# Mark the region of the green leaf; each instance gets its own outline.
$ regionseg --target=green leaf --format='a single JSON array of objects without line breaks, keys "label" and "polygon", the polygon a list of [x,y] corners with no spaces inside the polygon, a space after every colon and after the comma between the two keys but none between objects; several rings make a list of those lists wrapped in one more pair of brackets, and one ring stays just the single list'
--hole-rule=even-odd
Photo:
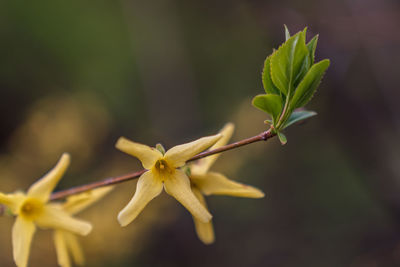
[{"label": "green leaf", "polygon": [[253,105],[261,110],[266,112],[271,115],[274,121],[278,118],[282,109],[282,100],[280,96],[279,95],[271,94],[267,94],[265,95],[258,95],[254,97],[252,103]]},{"label": "green leaf", "polygon": [[300,71],[294,80],[293,85],[295,89],[303,79],[310,69],[311,65],[311,58],[309,54],[307,54],[304,59],[301,67]]},{"label": "green leaf", "polygon": [[279,95],[280,93],[279,89],[274,85],[272,81],[271,76],[270,60],[271,56],[267,57],[264,63],[264,68],[262,74],[262,80],[265,92],[268,94],[275,94]]},{"label": "green leaf", "polygon": [[311,65],[314,64],[315,58],[315,53],[319,35],[317,35],[312,38],[312,40],[308,43],[307,44],[307,48],[308,48],[311,59]]},{"label": "green leaf", "polygon": [[285,135],[283,133],[279,132],[277,132],[277,135],[282,145],[285,145],[287,143],[287,139]]},{"label": "green leaf", "polygon": [[286,42],[290,37],[290,33],[286,25],[284,24],[285,32],[285,36]]},{"label": "green leaf", "polygon": [[295,123],[317,115],[317,113],[313,111],[301,110],[297,111],[294,111],[287,120],[282,128],[283,129],[284,129]]},{"label": "green leaf", "polygon": [[[312,64],[311,65],[312,58],[311,60],[311,55],[308,49],[307,47],[308,54],[304,57],[299,73],[296,76],[293,83],[295,89],[297,86],[301,81],[309,70]],[[301,33],[302,36],[303,34],[304,41],[306,40],[306,36],[307,28],[305,28]]]},{"label": "green leaf", "polygon": [[304,58],[308,55],[308,50],[305,44],[305,40],[303,32],[299,32],[287,40],[276,52],[272,54],[271,59],[271,73],[272,81],[281,92],[286,95],[292,92],[293,88],[294,80],[297,76],[301,70],[303,63]]},{"label": "green leaf", "polygon": [[298,86],[290,103],[290,110],[304,106],[309,102],[316,90],[326,70],[330,66],[330,62],[327,58],[313,65]]}]

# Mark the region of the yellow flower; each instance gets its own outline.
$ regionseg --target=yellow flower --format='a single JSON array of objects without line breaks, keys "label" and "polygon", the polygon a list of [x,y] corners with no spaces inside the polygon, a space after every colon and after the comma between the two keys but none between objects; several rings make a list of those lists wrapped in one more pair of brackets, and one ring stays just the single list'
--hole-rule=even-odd
[{"label": "yellow flower", "polygon": [[[219,173],[209,171],[210,168],[220,154],[216,154],[199,160],[196,163],[190,164],[190,179],[192,183],[192,190],[195,195],[204,206],[207,207],[204,196],[202,195],[226,195],[239,197],[258,198],[264,197],[264,193],[254,187],[235,182],[227,178],[223,175]],[[193,217],[196,230],[198,236],[201,241],[206,244],[210,244],[214,242],[215,238],[212,221],[206,222],[199,221],[197,218]],[[228,123],[220,132],[222,134],[222,138],[210,148],[212,150],[222,146],[228,142],[232,135],[234,130],[234,126],[232,123]]]},{"label": "yellow flower", "polygon": [[116,148],[137,158],[140,160],[144,168],[148,170],[143,174],[138,179],[136,192],[131,200],[119,214],[118,219],[121,226],[125,226],[132,222],[150,201],[154,198],[159,195],[164,187],[166,192],[171,195],[183,205],[194,217],[203,222],[208,222],[212,217],[206,208],[200,203],[191,190],[190,181],[186,174],[179,168],[185,165],[186,161],[195,155],[216,143],[222,136],[218,134],[213,136],[204,137],[189,143],[173,147],[164,154],[158,150],[145,145],[133,142],[121,137],[116,144]]},{"label": "yellow flower", "polygon": [[69,154],[64,153],[55,167],[51,170],[43,177],[31,186],[26,194],[20,192],[12,194],[6,194],[0,193],[0,203],[8,206],[12,213],[17,216],[15,223],[12,230],[13,256],[17,266],[22,267],[27,266],[31,242],[37,226],[44,228],[63,229],[81,235],[86,235],[91,231],[92,227],[89,223],[74,218],[62,209],[61,204],[53,203],[48,203],[50,198],[51,193],[62,176],[69,164],[70,160]]},{"label": "yellow flower", "polygon": [[[63,267],[69,267],[71,266],[69,254],[70,253],[74,262],[78,265],[84,265],[84,261],[85,261],[82,249],[80,245],[76,236],[72,232],[64,230],[58,229],[54,231],[53,237],[55,244],[58,262],[59,265]],[[114,187],[105,187],[89,191],[76,195],[68,197],[66,202],[62,206],[63,210],[72,215],[76,214],[85,209],[94,203],[99,200],[109,192]]]}]

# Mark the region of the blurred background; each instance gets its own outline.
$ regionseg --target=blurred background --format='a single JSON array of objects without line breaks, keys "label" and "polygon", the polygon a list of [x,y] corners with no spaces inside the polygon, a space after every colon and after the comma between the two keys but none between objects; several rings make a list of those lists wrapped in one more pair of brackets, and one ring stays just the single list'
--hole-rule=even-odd
[{"label": "blurred background", "polygon": [[[89,266],[220,266],[335,267],[340,266],[361,267],[400,266],[400,108],[399,101],[400,23],[400,5],[398,0],[210,1],[155,0],[151,1],[0,1],[0,192],[25,190],[55,164],[62,152],[67,151],[72,154],[72,165],[57,189],[61,189],[141,169],[137,160],[114,149],[115,142],[120,135],[151,146],[161,141],[166,148],[217,132],[228,121],[235,123],[237,129],[232,141],[255,135],[264,129],[265,115],[251,106],[251,98],[262,92],[261,74],[264,58],[284,41],[284,23],[293,34],[308,25],[308,38],[320,33],[316,60],[331,58],[331,66],[309,108],[318,112],[318,116],[287,130],[288,144],[282,147],[276,139],[224,153],[212,168],[238,181],[256,186],[267,194],[260,200],[214,196],[206,198],[215,221],[216,243],[207,247],[197,239],[190,214],[179,204],[165,193],[151,202],[134,223],[125,228],[119,227],[115,216],[134,194],[136,182],[132,181],[119,186],[101,202],[79,216],[94,222],[94,231],[82,241]],[[50,231],[40,231],[35,235],[29,266],[56,266],[56,259]],[[12,217],[0,217],[0,266],[13,266],[11,247]]]}]

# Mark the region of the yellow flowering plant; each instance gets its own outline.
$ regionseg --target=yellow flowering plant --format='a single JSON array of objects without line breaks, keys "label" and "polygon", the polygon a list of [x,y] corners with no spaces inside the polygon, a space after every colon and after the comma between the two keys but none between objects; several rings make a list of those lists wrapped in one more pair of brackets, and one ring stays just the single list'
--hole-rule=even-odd
[{"label": "yellow flowering plant", "polygon": [[[64,153],[54,168],[31,186],[26,193],[20,192],[8,194],[0,193],[0,215],[4,210],[4,204],[16,218],[12,231],[13,256],[17,267],[27,267],[32,240],[37,227],[54,230],[54,240],[59,265],[63,267],[71,266],[71,257],[76,264],[82,265],[84,261],[83,252],[75,235],[87,235],[92,229],[92,225],[73,216],[97,201],[111,190],[108,186],[138,178],[136,191],[130,201],[119,213],[117,218],[121,226],[127,226],[137,217],[149,202],[160,194],[163,189],[185,207],[192,214],[198,238],[205,244],[213,243],[215,239],[211,215],[207,208],[204,196],[213,195],[226,195],[239,197],[258,198],[264,197],[264,193],[259,189],[230,180],[222,174],[210,170],[220,153],[256,142],[268,140],[277,135],[283,145],[287,140],[282,131],[295,123],[316,115],[315,111],[304,111],[303,107],[310,101],[330,64],[329,59],[314,63],[318,35],[306,44],[306,29],[292,36],[286,28],[286,42],[266,58],[262,77],[265,93],[254,97],[252,103],[255,107],[269,114],[270,118],[264,122],[270,127],[257,135],[231,144],[227,144],[233,133],[234,125],[229,123],[216,135],[204,137],[191,142],[173,147],[167,151],[159,144],[155,148],[134,142],[122,137],[116,142],[116,148],[140,160],[143,166],[143,170],[94,182],[53,193],[52,192],[70,164],[70,154]],[[53,201],[67,198],[65,202],[53,202]]]},{"label": "yellow flowering plant", "polygon": [[[242,184],[229,179],[220,173],[209,171],[211,167],[219,156],[221,154],[216,154],[199,160],[189,165],[189,170],[193,193],[206,208],[207,206],[204,196],[215,195],[221,195],[252,198],[260,198],[264,197],[264,193],[260,190],[251,186]],[[206,244],[210,244],[214,242],[215,238],[212,221],[207,222],[203,222],[194,217],[193,218],[197,235],[202,242]],[[220,132],[222,138],[211,147],[211,150],[216,149],[227,144],[232,135],[234,130],[234,126],[232,123],[228,123]]]},{"label": "yellow flowering plant", "polygon": [[27,266],[31,243],[37,226],[46,229],[50,228],[62,230],[81,235],[87,235],[92,229],[91,224],[73,217],[69,213],[65,211],[60,203],[53,203],[49,202],[51,193],[61,178],[70,163],[70,154],[64,153],[58,162],[55,167],[29,188],[26,194],[21,192],[10,194],[6,194],[0,193],[0,203],[6,205],[12,213],[16,216],[16,220],[12,230],[12,240],[14,261],[18,267],[23,267]]},{"label": "yellow flowering plant", "polygon": [[212,216],[208,211],[195,196],[191,190],[189,179],[185,173],[179,168],[184,166],[190,158],[213,145],[221,138],[220,134],[212,136],[204,137],[192,142],[176,146],[166,152],[141,144],[133,142],[123,137],[117,141],[116,146],[118,149],[139,159],[144,167],[147,171],[140,176],[137,183],[137,189],[132,199],[118,215],[118,220],[121,226],[125,226],[132,222],[150,201],[161,193],[163,188],[186,208],[194,217],[203,222],[209,222]]},{"label": "yellow flowering plant", "polygon": [[[56,229],[54,232],[53,237],[56,249],[58,265],[62,267],[70,267],[71,265],[70,254],[75,264],[82,266],[85,262],[83,251],[76,236],[74,232],[69,231],[62,229]],[[62,205],[63,210],[69,214],[74,215],[89,207],[111,191],[114,187],[104,187],[84,192],[80,194],[70,196]]]}]

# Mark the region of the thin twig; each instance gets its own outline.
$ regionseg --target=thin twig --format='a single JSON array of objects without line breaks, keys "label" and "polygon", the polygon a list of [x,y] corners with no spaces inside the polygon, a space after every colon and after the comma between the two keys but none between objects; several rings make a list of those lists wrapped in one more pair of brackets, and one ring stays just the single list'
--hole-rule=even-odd
[{"label": "thin twig", "polygon": [[[122,175],[108,178],[103,180],[79,186],[74,187],[56,192],[51,195],[51,200],[57,200],[76,194],[80,193],[100,187],[112,185],[120,183],[134,179],[140,176],[148,170],[144,169],[143,170]],[[187,161],[188,162],[196,160],[215,154],[230,150],[256,142],[261,141],[265,141],[276,135],[270,130],[262,132],[258,135],[236,142],[220,147],[216,149],[203,152],[198,154]]]}]

